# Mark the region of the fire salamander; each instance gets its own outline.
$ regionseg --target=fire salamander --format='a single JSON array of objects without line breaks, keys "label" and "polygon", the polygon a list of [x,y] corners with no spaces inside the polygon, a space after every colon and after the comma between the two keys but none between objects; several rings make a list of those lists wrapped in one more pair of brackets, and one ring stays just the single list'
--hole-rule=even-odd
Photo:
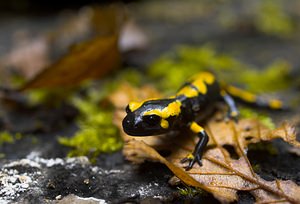
[{"label": "fire salamander", "polygon": [[183,128],[184,126],[188,128],[199,137],[199,140],[195,147],[193,152],[180,161],[183,163],[188,162],[186,169],[187,170],[191,169],[196,162],[202,167],[201,159],[205,148],[209,139],[205,130],[197,122],[197,117],[216,102],[222,100],[228,105],[228,117],[237,121],[238,111],[235,102],[232,97],[241,99],[243,101],[249,103],[254,103],[260,106],[264,106],[274,109],[281,109],[282,105],[281,101],[273,100],[266,102],[260,101],[255,95],[235,87],[231,86],[220,85],[213,74],[209,72],[201,72],[190,79],[180,88],[176,95],[169,98],[161,99],[149,100],[141,102],[131,102],[126,108],[127,116],[124,118],[122,123],[124,131],[131,136],[148,136],[166,133],[171,130]]}]

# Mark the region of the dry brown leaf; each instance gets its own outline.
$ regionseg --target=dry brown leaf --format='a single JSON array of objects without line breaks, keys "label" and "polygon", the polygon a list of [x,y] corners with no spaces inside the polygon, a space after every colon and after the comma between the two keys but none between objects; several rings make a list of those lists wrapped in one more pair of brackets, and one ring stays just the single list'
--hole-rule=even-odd
[{"label": "dry brown leaf", "polygon": [[120,57],[117,43],[118,39],[116,35],[111,35],[113,36],[103,37],[101,36],[78,45],[73,47],[66,55],[57,62],[46,69],[31,80],[23,86],[20,90],[25,90],[37,88],[49,88],[67,86],[73,86],[87,79],[96,78],[107,73],[109,71],[114,68],[118,65],[120,61]]},{"label": "dry brown leaf", "polygon": [[[300,187],[291,181],[285,181],[281,180],[269,181],[264,180],[257,175],[253,170],[249,161],[246,156],[246,148],[242,142],[243,138],[234,124],[228,124],[225,130],[226,133],[229,133],[228,138],[229,144],[233,145],[240,156],[240,159],[232,159],[226,149],[221,146],[227,143],[219,139],[226,137],[214,135],[217,130],[211,131],[215,126],[210,124],[205,128],[209,131],[210,143],[217,146],[206,151],[203,158],[203,166],[194,165],[194,168],[189,171],[185,171],[180,161],[184,157],[193,150],[197,138],[188,138],[186,143],[182,137],[180,140],[171,140],[167,141],[171,147],[172,153],[168,158],[164,158],[159,155],[155,149],[141,141],[131,140],[125,145],[124,150],[125,156],[130,160],[136,162],[140,162],[146,159],[163,163],[168,166],[171,171],[182,181],[188,185],[201,188],[213,194],[218,199],[223,202],[231,202],[237,199],[237,190],[248,191],[256,198],[256,202],[261,203],[283,202],[296,203],[300,203]],[[286,131],[281,128],[275,130],[282,134],[277,134],[277,137],[286,137],[284,132],[289,132],[290,127],[285,126]],[[264,130],[262,135],[269,135],[272,131],[268,132]],[[247,120],[242,120],[241,124],[251,122]],[[226,131],[231,128],[231,133]],[[218,135],[222,135],[222,132],[218,132]],[[159,143],[163,141],[156,141]]]},{"label": "dry brown leaf", "polygon": [[[32,59],[28,52],[26,56],[22,58],[18,64],[24,66],[24,70],[31,70],[30,75],[35,74],[29,81],[22,86],[19,90],[25,90],[39,88],[55,88],[76,86],[81,82],[87,79],[99,78],[118,66],[120,62],[119,43],[120,32],[126,19],[126,14],[124,5],[120,4],[112,4],[105,6],[100,6],[86,7],[75,13],[70,13],[64,16],[63,26],[53,28],[49,31],[43,34],[43,38],[47,49],[53,48],[53,54],[60,55],[59,59],[52,62],[48,59],[47,65],[39,63],[35,63],[36,66],[26,63],[26,59]],[[39,58],[45,62],[44,58]],[[72,45],[71,49],[68,48]]]},{"label": "dry brown leaf", "polygon": [[[274,181],[267,181],[259,177],[254,171],[246,155],[248,144],[263,141],[268,141],[276,138],[280,138],[296,147],[299,147],[299,142],[297,142],[295,132],[292,126],[285,124],[274,130],[269,129],[256,120],[252,119],[241,119],[238,124],[231,122],[227,122],[216,120],[220,116],[216,116],[207,122],[206,129],[210,137],[209,146],[203,157],[203,166],[201,167],[197,164],[189,171],[185,171],[180,161],[183,158],[192,151],[197,141],[197,137],[193,136],[181,135],[175,138],[172,135],[159,137],[142,137],[125,137],[127,142],[124,148],[124,154],[128,160],[139,163],[145,160],[158,161],[165,164],[180,180],[188,185],[201,188],[211,193],[218,199],[223,202],[231,202],[237,200],[237,191],[249,191],[256,199],[256,203],[300,203],[300,187],[291,181],[276,180]],[[146,91],[142,89],[136,93],[136,90],[127,86],[126,91],[116,94],[112,102],[115,104],[119,97],[118,94],[123,94],[124,104],[131,100],[130,95],[134,92],[135,98],[141,91],[144,95]],[[230,157],[230,153],[222,146],[231,145],[239,156],[238,160]],[[166,158],[162,157],[156,150],[164,148],[171,151],[171,155]],[[115,123],[119,125],[125,114],[117,110]]]},{"label": "dry brown leaf", "polygon": [[[119,51],[123,52],[143,48],[146,44],[146,37],[134,22],[134,21],[128,18],[126,8],[123,4],[113,3],[108,5],[98,6],[88,6],[81,9],[77,12],[62,12],[62,24],[51,28],[47,31],[41,33],[37,36],[32,37],[32,33],[28,32],[15,32],[23,34],[17,36],[16,44],[11,53],[0,58],[0,69],[6,76],[2,78],[12,78],[9,69],[12,68],[28,80],[19,90],[23,91],[25,90],[39,88],[55,88],[76,86],[81,82],[88,79],[100,78],[113,69],[120,63],[120,56]],[[10,80],[5,80],[6,84],[10,84]],[[74,46],[68,50],[71,45]],[[55,60],[52,56],[56,56]]]}]

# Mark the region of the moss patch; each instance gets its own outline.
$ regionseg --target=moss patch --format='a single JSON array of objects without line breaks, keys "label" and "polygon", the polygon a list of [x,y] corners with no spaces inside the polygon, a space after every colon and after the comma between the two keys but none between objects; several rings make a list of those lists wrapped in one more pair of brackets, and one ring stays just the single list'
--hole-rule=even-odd
[{"label": "moss patch", "polygon": [[96,156],[103,152],[112,152],[117,150],[122,147],[122,142],[119,136],[119,132],[117,128],[113,125],[112,120],[112,107],[105,108],[100,106],[99,103],[94,103],[93,100],[85,99],[75,98],[73,102],[80,112],[80,115],[77,122],[79,129],[72,138],[64,137],[59,137],[59,143],[74,148],[69,152],[68,156],[78,156],[85,155],[91,158],[92,161]]},{"label": "moss patch", "polygon": [[[20,133],[13,134],[7,131],[2,131],[4,132],[0,132],[0,147],[1,147],[5,144],[13,144],[16,140],[20,140],[22,138],[22,134]],[[4,158],[5,156],[5,154],[1,152],[0,153],[0,158]]]},{"label": "moss patch", "polygon": [[286,37],[291,36],[291,34],[295,31],[295,27],[293,23],[292,18],[284,11],[283,6],[283,1],[277,0],[264,0],[266,1],[261,1],[261,2],[257,11],[254,22],[258,30],[259,30],[264,33],[281,37]]},{"label": "moss patch", "polygon": [[0,132],[0,146],[1,146],[5,143],[13,143],[15,140],[14,136],[10,133],[6,131],[2,132]]},{"label": "moss patch", "polygon": [[248,108],[241,108],[239,109],[240,113],[240,117],[245,118],[253,118],[257,119],[263,124],[269,128],[271,129],[275,129],[275,125],[271,118],[266,115],[262,113],[259,113]]},{"label": "moss patch", "polygon": [[114,108],[107,102],[106,97],[121,84],[121,79],[136,85],[141,83],[142,79],[139,73],[133,70],[125,70],[113,78],[108,79],[104,82],[100,84],[91,84],[85,85],[87,89],[86,90],[85,96],[77,96],[72,98],[72,103],[80,112],[77,122],[79,129],[73,137],[60,137],[58,140],[60,144],[67,146],[72,147],[68,154],[69,157],[76,156],[80,156],[84,155],[89,157],[93,162],[100,153],[110,153],[118,150],[123,146],[123,142],[119,134],[119,130],[113,123],[113,118]]},{"label": "moss patch", "polygon": [[235,84],[243,85],[244,88],[254,93],[260,93],[268,91],[276,91],[284,89],[291,86],[292,81],[289,76],[290,64],[283,60],[277,60],[261,69],[240,61],[229,55],[217,53],[213,46],[209,45],[205,45],[201,47],[190,47],[186,46],[178,47],[174,52],[166,54],[152,64],[152,65],[149,69],[149,75],[154,79],[158,81],[158,87],[166,92],[170,90],[177,90],[181,83],[182,85],[186,79],[198,72],[208,70],[216,73],[219,79],[225,82],[229,82]]},{"label": "moss patch", "polygon": [[186,186],[182,188],[178,187],[177,186],[178,191],[181,196],[189,197],[193,197],[197,195],[198,194],[205,194],[203,190],[199,189],[198,190],[192,187]]}]

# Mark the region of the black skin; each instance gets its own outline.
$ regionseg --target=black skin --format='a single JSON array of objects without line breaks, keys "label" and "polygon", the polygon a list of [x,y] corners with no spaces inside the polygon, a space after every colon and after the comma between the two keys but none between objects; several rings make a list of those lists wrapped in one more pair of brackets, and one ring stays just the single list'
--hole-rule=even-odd
[{"label": "black skin", "polygon": [[[124,131],[128,134],[134,136],[148,136],[162,134],[169,132],[171,130],[185,126],[190,129],[191,124],[196,121],[197,117],[206,109],[213,105],[221,99],[229,106],[228,117],[237,120],[237,109],[233,99],[223,91],[221,96],[221,90],[219,85],[216,81],[210,85],[207,84],[207,93],[204,95],[199,93],[197,97],[189,98],[184,95],[180,95],[175,98],[155,100],[150,100],[143,103],[137,110],[131,111],[128,107],[126,108],[127,116],[124,118],[122,123]],[[166,119],[169,123],[169,127],[164,129],[160,125],[161,118],[154,115],[143,116],[144,112],[155,109],[163,109],[176,100],[181,101],[180,114]],[[201,159],[209,139],[207,134],[204,130],[197,133],[199,140],[194,149],[193,154],[192,152],[193,157],[187,157],[181,160],[182,163],[188,162],[188,166],[184,167],[187,170],[191,169],[196,162],[202,167]],[[183,86],[189,86],[196,89],[191,83],[187,83]]]}]

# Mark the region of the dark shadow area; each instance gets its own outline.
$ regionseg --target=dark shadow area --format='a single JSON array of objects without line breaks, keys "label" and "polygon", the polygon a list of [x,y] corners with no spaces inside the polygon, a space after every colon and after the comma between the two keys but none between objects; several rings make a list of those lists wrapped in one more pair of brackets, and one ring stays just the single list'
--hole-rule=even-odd
[{"label": "dark shadow area", "polygon": [[270,181],[277,179],[287,180],[291,180],[295,182],[299,185],[300,183],[300,158],[296,155],[288,152],[288,150],[291,146],[285,143],[281,139],[277,139],[272,142],[263,142],[256,144],[252,144],[249,146],[248,157],[255,172],[259,174],[263,179]]}]

